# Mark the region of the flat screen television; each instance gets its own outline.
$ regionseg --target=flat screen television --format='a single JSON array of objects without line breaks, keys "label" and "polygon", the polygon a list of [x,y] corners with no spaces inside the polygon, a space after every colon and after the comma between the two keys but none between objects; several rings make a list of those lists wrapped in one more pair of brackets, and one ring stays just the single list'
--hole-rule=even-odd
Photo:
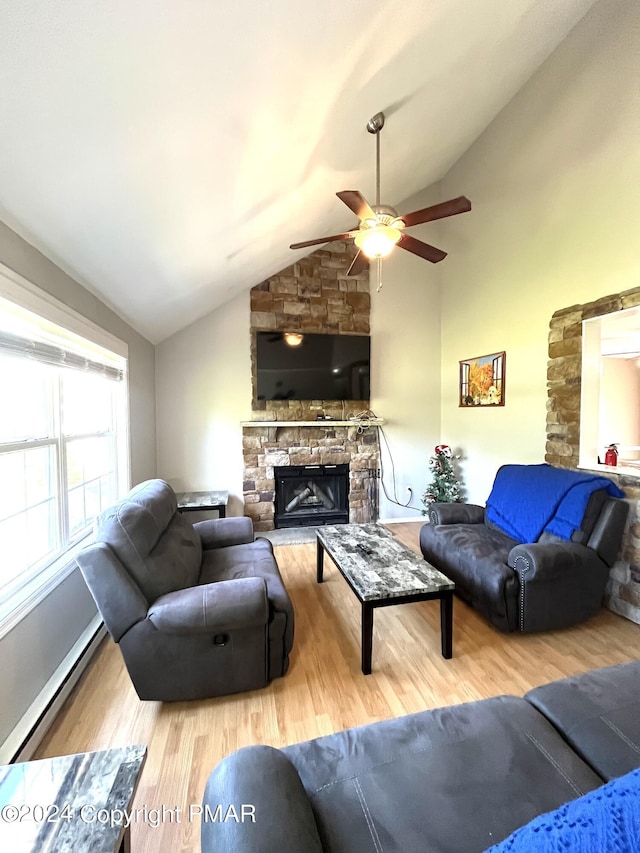
[{"label": "flat screen television", "polygon": [[257,332],[256,363],[256,391],[258,400],[355,400],[368,401],[370,397],[370,337],[365,335],[311,334],[279,332]]}]

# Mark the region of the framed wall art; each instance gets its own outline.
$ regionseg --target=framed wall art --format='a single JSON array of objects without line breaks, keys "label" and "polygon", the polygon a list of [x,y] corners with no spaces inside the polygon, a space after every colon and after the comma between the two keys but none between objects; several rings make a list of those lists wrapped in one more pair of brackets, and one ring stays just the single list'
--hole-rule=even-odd
[{"label": "framed wall art", "polygon": [[460,361],[459,396],[459,407],[503,406],[505,402],[505,362],[506,354],[504,351]]}]

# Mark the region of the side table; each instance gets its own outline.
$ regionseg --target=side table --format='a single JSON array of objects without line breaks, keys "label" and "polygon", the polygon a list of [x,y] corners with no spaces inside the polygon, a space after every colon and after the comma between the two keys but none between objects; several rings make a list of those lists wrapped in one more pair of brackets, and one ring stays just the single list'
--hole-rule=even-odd
[{"label": "side table", "polygon": [[70,851],[98,853],[130,853],[130,829],[123,812],[130,811],[148,749],[142,745],[35,760],[0,767],[0,845],[2,850],[24,853],[41,853],[45,851]]},{"label": "side table", "polygon": [[200,491],[177,493],[178,510],[182,512],[197,511],[204,511],[217,510],[220,518],[226,518],[226,508],[228,501],[228,491],[224,490],[216,490],[212,491]]}]

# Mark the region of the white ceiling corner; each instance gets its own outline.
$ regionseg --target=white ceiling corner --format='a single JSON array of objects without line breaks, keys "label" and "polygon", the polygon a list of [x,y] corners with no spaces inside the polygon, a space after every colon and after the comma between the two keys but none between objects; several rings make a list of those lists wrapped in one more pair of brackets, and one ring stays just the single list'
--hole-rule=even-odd
[{"label": "white ceiling corner", "polygon": [[382,136],[382,202],[395,205],[441,178],[589,9],[595,0],[406,0],[400,6],[381,0],[347,0],[303,4],[296,0],[160,3],[156,0],[4,0],[0,9],[0,116],[0,217],[156,343],[300,257],[288,244],[349,228],[355,220],[334,195],[339,189],[357,189],[374,199],[375,142],[364,126],[373,113],[384,109],[388,117]]}]

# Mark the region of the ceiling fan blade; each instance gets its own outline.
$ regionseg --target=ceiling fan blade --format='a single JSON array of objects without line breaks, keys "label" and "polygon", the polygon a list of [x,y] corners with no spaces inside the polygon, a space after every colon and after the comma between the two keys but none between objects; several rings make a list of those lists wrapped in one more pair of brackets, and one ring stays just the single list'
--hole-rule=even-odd
[{"label": "ceiling fan blade", "polygon": [[471,202],[464,196],[455,198],[399,217],[404,221],[406,227],[417,225],[466,212],[471,211]]},{"label": "ceiling fan blade", "polygon": [[355,276],[363,272],[369,266],[369,260],[363,252],[359,250],[351,264],[347,273],[347,276]]},{"label": "ceiling fan blade", "polygon": [[359,191],[351,190],[346,190],[335,193],[351,211],[355,213],[361,221],[368,219],[376,220],[377,218],[375,213],[369,204]]},{"label": "ceiling fan blade", "polygon": [[397,245],[402,248],[416,255],[433,263],[437,263],[445,258],[447,253],[441,250],[415,238],[405,233],[403,233]]},{"label": "ceiling fan blade", "polygon": [[289,249],[298,249],[330,242],[352,239],[356,232],[346,232],[341,234],[324,237],[302,242],[291,244]]}]

